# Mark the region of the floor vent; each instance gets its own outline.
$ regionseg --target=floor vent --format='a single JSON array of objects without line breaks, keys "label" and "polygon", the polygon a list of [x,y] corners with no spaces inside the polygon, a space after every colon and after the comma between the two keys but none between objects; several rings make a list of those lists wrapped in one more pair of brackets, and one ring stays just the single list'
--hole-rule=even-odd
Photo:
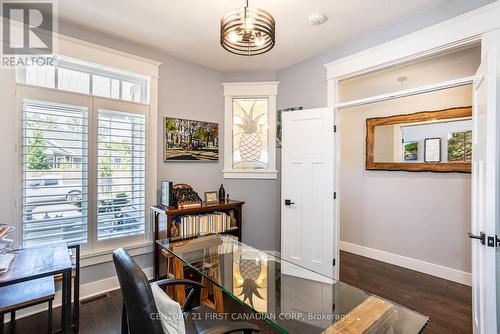
[{"label": "floor vent", "polygon": [[80,304],[81,306],[85,305],[92,304],[105,300],[109,299],[110,298],[110,294],[106,292],[107,293],[104,293],[93,296],[86,298],[80,300]]}]

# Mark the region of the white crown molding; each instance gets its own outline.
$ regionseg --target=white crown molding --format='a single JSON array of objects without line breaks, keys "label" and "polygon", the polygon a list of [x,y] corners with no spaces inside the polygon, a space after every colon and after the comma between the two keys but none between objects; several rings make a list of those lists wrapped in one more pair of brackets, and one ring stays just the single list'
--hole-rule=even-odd
[{"label": "white crown molding", "polygon": [[278,81],[266,81],[264,82],[225,82],[221,84],[224,86],[224,96],[235,96],[233,97],[242,96],[269,96],[274,95],[275,97],[278,93]]},{"label": "white crown molding", "polygon": [[359,72],[366,72],[389,66],[393,63],[399,63],[405,60],[409,60],[431,54],[447,47],[456,46],[478,41],[484,33],[500,28],[500,0],[493,3],[456,17],[410,34],[376,46],[328,63],[324,65],[327,69],[327,79],[341,79],[346,76],[352,76]]}]

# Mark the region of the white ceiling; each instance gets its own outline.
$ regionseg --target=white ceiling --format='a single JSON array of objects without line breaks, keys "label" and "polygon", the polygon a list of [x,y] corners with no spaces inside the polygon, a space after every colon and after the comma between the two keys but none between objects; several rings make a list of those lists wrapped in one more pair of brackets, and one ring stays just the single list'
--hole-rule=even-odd
[{"label": "white ceiling", "polygon": [[[271,71],[283,68],[318,54],[378,28],[395,23],[400,20],[416,15],[451,0],[264,0],[250,0],[250,6],[261,8],[271,13],[276,21],[276,45],[273,50],[261,56],[247,57],[233,55],[222,49],[219,43],[219,26],[221,17],[228,11],[243,6],[244,0],[65,0],[59,0],[59,15],[60,19],[71,24],[90,28],[159,50],[176,57],[226,72]],[[311,26],[308,22],[308,16],[316,12],[326,14],[330,20],[320,26]]]}]

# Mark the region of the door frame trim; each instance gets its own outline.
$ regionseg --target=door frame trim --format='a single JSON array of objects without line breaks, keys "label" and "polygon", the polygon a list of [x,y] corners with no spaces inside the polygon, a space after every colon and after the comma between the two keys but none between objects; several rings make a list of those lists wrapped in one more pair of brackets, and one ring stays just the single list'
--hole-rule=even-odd
[{"label": "door frame trim", "polygon": [[[386,68],[463,46],[480,43],[482,47],[482,58],[484,54],[484,46],[487,42],[488,33],[500,29],[500,0],[467,13],[410,34],[331,62],[324,65],[327,70],[327,106],[334,109],[334,123],[339,129],[339,114],[341,107],[347,103],[339,103],[339,81]],[[340,167],[340,155],[341,139],[337,131],[335,138],[335,146],[334,162],[335,174],[334,178],[335,190],[338,194],[336,202],[337,244],[340,244],[340,202],[343,194],[339,193]],[[337,263],[335,270],[338,278],[340,265]],[[340,255],[338,246],[336,257]]]}]

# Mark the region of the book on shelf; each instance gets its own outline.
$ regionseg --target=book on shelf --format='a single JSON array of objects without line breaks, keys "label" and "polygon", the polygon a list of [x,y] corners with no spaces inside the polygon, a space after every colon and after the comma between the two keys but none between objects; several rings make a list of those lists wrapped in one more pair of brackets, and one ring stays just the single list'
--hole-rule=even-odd
[{"label": "book on shelf", "polygon": [[230,223],[231,221],[229,215],[224,212],[214,212],[205,214],[177,216],[175,222],[177,228],[179,237],[181,238],[193,235],[225,232],[231,229]]}]

